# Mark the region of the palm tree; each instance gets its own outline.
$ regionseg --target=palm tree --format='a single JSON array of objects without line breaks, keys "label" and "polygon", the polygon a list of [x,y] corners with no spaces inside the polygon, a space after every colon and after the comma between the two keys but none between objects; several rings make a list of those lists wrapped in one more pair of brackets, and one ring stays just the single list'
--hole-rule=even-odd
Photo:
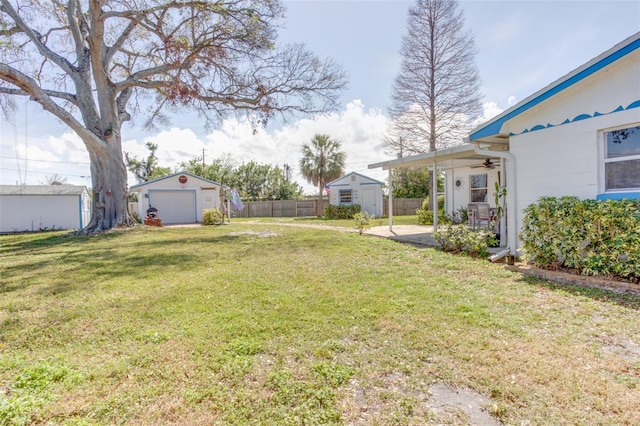
[{"label": "palm tree", "polygon": [[343,175],[346,155],[345,152],[340,151],[341,145],[340,141],[332,140],[328,135],[320,134],[316,134],[309,143],[302,144],[302,157],[299,164],[301,173],[308,182],[318,186],[319,192],[319,199],[317,209],[318,216],[322,216],[322,211],[323,191],[326,183],[334,180]]}]

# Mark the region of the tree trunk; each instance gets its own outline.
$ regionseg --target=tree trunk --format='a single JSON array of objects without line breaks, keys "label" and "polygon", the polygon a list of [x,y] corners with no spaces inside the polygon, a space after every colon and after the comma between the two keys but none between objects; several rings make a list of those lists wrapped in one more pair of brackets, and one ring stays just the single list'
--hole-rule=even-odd
[{"label": "tree trunk", "polygon": [[317,215],[318,217],[322,217],[324,216],[323,211],[322,204],[323,206],[323,182],[319,181],[319,195],[317,209]]},{"label": "tree trunk", "polygon": [[135,223],[128,210],[128,196],[127,173],[119,143],[111,143],[108,150],[97,153],[90,150],[91,171],[93,188],[92,211],[91,221],[81,232],[85,234],[97,233],[118,227],[132,227]]}]

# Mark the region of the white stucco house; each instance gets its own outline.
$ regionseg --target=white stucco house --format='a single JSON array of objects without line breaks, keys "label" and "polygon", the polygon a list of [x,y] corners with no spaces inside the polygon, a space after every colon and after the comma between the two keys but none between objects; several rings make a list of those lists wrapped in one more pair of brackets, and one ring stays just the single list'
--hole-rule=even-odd
[{"label": "white stucco house", "polygon": [[361,211],[366,212],[373,217],[380,217],[383,212],[383,197],[382,192],[383,182],[371,178],[355,172],[351,172],[325,185],[329,188],[329,203],[332,205],[353,205],[357,204],[361,206]]},{"label": "white stucco house", "polygon": [[193,223],[202,222],[202,213],[204,209],[218,208],[222,210],[224,205],[224,192],[226,187],[216,182],[183,171],[150,181],[131,186],[129,190],[138,194],[138,214],[141,219],[145,217],[148,209],[152,207],[156,208],[163,224]]},{"label": "white stucco house", "polygon": [[91,212],[91,203],[88,190],[85,186],[67,185],[0,185],[0,233],[5,233],[60,229],[80,229],[89,223]]},{"label": "white stucco house", "polygon": [[582,199],[605,199],[640,198],[640,31],[473,130],[461,146],[440,151],[373,164],[369,168],[391,169],[420,165],[438,169],[445,173],[446,210],[451,214],[461,207],[466,207],[486,189],[486,200],[494,207],[494,182],[498,180],[507,188],[506,202],[507,218],[500,220],[507,237],[500,242],[507,246],[510,254],[515,255],[519,245],[518,236],[523,220],[523,209],[543,196],[576,196]]}]

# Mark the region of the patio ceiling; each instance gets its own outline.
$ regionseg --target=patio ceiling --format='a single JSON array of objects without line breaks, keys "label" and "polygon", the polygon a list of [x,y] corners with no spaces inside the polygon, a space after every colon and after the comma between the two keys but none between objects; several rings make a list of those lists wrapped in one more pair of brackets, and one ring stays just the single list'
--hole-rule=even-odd
[{"label": "patio ceiling", "polygon": [[[474,145],[466,143],[462,145],[437,151],[376,163],[368,165],[368,169],[374,169],[381,168],[384,170],[391,170],[399,168],[426,166],[433,166],[434,161],[439,169],[480,166],[488,157],[497,166],[500,160],[496,157],[491,155],[484,155],[476,152]],[[496,149],[495,145],[490,148]]]}]

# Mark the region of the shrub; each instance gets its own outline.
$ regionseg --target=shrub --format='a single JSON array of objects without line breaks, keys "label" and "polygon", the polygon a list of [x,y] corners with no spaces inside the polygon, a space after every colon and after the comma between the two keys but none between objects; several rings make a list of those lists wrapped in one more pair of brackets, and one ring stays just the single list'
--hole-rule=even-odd
[{"label": "shrub", "polygon": [[[433,210],[429,210],[428,203],[429,205],[429,200],[427,197],[422,203],[421,209],[416,209],[416,213],[419,225],[433,225]],[[451,218],[447,215],[444,209],[444,196],[438,196],[438,224],[447,224],[452,222]]]},{"label": "shrub", "polygon": [[338,219],[352,219],[356,213],[360,213],[361,209],[361,206],[357,204],[351,205],[329,205],[325,207],[324,214],[325,219],[331,219],[329,220]]},{"label": "shrub", "polygon": [[207,209],[203,210],[203,224],[208,225],[221,224],[224,220],[224,216],[222,212],[217,207],[212,209]]},{"label": "shrub", "polygon": [[433,234],[434,239],[442,246],[443,250],[458,253],[463,253],[475,257],[483,257],[488,256],[488,245],[493,239],[493,234],[484,230],[473,230],[465,225],[443,225],[438,228]]},{"label": "shrub", "polygon": [[640,200],[608,200],[604,201],[580,200],[575,197],[543,197],[536,203],[525,208],[521,236],[526,260],[536,266],[549,269],[564,268],[574,269],[583,275],[604,275],[636,280],[640,277]]},{"label": "shrub", "polygon": [[366,211],[364,212],[357,213],[353,216],[354,222],[355,220],[355,225],[358,230],[360,235],[362,235],[363,231],[371,228],[371,217]]}]

